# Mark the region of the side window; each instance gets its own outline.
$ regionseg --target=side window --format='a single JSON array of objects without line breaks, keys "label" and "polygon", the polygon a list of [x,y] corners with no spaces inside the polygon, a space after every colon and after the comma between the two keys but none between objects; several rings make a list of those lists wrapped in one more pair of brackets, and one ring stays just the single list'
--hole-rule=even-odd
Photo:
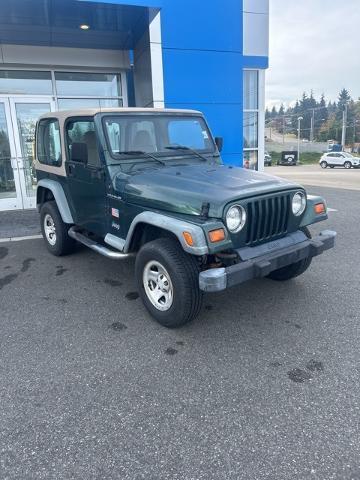
[{"label": "side window", "polygon": [[61,166],[62,162],[61,142],[60,133],[60,128],[58,120],[54,119],[42,119],[39,123],[37,134],[37,157],[40,163],[53,166]]},{"label": "side window", "polygon": [[66,134],[68,154],[68,158],[72,160],[72,152],[74,144],[85,144],[87,152],[87,165],[95,167],[100,166],[100,162],[98,149],[95,129],[95,125],[93,119],[84,118],[80,119],[69,120],[66,125]]}]

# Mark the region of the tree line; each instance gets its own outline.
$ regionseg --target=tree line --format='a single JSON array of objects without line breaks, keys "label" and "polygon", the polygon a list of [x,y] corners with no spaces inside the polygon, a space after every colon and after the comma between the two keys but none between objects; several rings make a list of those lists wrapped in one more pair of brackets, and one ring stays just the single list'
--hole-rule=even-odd
[{"label": "tree line", "polygon": [[348,90],[344,88],[340,92],[337,101],[331,102],[327,102],[324,94],[322,94],[319,100],[315,98],[312,91],[308,94],[304,92],[301,99],[297,100],[294,106],[286,109],[281,105],[278,110],[275,106],[271,110],[266,109],[265,115],[267,125],[273,127],[281,133],[290,133],[297,134],[298,124],[298,118],[302,116],[301,127],[301,138],[322,142],[334,139],[337,143],[341,143],[344,110],[346,110],[346,144],[360,143],[360,99],[353,101]]}]

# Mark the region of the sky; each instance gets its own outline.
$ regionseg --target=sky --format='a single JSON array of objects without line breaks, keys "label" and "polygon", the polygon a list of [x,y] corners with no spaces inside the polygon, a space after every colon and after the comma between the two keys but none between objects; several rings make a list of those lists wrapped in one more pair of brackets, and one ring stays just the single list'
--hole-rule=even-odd
[{"label": "sky", "polygon": [[270,66],[266,78],[266,101],[269,108],[274,105],[279,106],[282,102],[286,105],[292,104],[296,99],[301,97],[303,92],[313,89],[315,97],[319,98],[323,92],[328,100],[336,100],[339,92],[343,87],[347,88],[354,99],[358,99],[360,95],[360,0],[270,0]]}]

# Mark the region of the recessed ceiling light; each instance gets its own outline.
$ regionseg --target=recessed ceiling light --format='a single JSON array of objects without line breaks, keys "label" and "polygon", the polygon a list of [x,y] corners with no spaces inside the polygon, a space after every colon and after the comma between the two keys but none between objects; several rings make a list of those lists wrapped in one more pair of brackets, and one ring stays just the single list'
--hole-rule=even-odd
[{"label": "recessed ceiling light", "polygon": [[90,28],[90,26],[86,24],[81,24],[80,27],[80,29],[85,30],[89,30]]}]

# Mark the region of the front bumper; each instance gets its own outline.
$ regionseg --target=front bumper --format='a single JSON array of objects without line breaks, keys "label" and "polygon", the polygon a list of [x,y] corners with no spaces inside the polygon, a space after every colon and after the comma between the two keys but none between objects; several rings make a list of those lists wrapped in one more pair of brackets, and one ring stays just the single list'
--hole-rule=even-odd
[{"label": "front bumper", "polygon": [[315,257],[334,247],[335,242],[336,232],[330,231],[324,231],[312,239],[308,239],[301,231],[289,235],[285,238],[262,245],[258,247],[240,249],[238,252],[241,261],[235,265],[225,268],[219,268],[211,269],[201,272],[199,276],[199,285],[201,290],[205,292],[212,292],[221,291],[249,280],[268,276],[271,272],[292,264],[309,257]]}]

